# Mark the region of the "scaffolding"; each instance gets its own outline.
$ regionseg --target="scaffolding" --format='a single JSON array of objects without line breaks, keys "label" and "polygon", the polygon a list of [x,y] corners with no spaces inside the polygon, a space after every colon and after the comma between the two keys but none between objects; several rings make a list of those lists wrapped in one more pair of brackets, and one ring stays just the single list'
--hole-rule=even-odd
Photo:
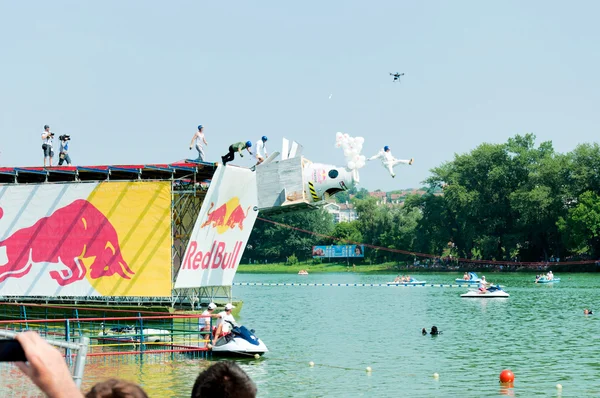
[{"label": "scaffolding", "polygon": [[[171,277],[174,284],[203,201],[217,167],[216,163],[200,162],[186,160],[168,164],[123,165],[101,166],[66,166],[11,168],[0,167],[0,187],[25,184],[51,184],[89,182],[128,181],[171,181],[171,232],[172,236],[171,267]],[[148,297],[96,296],[90,297],[54,296],[14,296],[0,297],[2,301],[9,303],[27,303],[73,305],[113,305],[137,307],[143,306],[158,307],[168,307],[180,310],[197,310],[200,304],[221,299],[226,302],[232,301],[231,286],[172,290],[171,297]]]}]

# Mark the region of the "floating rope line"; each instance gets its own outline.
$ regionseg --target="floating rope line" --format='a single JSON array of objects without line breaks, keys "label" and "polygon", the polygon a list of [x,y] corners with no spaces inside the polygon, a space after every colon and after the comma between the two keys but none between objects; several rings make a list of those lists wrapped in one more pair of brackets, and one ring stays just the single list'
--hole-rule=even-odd
[{"label": "floating rope line", "polygon": [[391,283],[393,284],[381,283],[272,283],[250,282],[238,282],[233,284],[233,286],[292,286],[315,287],[434,287],[457,288],[471,287],[476,288],[478,284],[413,284]]},{"label": "floating rope line", "polygon": [[[311,231],[259,217],[256,219],[285,228],[291,229],[308,234],[337,241],[342,241],[348,244],[361,245],[373,249],[402,254],[435,259],[441,257],[440,255],[436,255],[416,252],[390,248],[360,242],[356,242]],[[510,261],[482,260],[454,257],[452,261],[456,261],[460,262],[490,265],[510,265],[533,266],[568,265],[578,265],[595,264],[600,265],[600,260],[569,261],[556,263],[552,262],[530,262]]]}]

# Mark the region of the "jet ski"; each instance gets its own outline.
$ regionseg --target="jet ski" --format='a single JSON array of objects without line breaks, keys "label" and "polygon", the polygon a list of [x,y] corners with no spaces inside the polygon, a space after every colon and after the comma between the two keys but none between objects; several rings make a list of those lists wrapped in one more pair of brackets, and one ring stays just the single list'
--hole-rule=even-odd
[{"label": "jet ski", "polygon": [[504,291],[499,285],[492,286],[488,287],[484,293],[478,290],[470,290],[466,293],[461,295],[461,297],[466,298],[508,298],[509,294]]},{"label": "jet ski", "polygon": [[254,330],[250,330],[243,326],[233,325],[230,333],[220,337],[212,347],[211,351],[213,355],[247,357],[257,355],[262,355],[268,351],[268,349],[264,343],[254,334]]},{"label": "jet ski", "polygon": [[468,274],[469,278],[470,279],[466,280],[462,278],[456,278],[455,281],[458,284],[478,284],[482,281],[481,280],[475,272],[469,272]]}]

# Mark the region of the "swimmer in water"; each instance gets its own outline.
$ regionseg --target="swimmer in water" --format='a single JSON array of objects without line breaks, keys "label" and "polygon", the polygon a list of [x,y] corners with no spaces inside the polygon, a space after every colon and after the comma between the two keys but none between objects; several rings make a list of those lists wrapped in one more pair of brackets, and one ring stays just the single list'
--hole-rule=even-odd
[{"label": "swimmer in water", "polygon": [[591,315],[593,314],[592,310],[588,310],[587,308],[585,309],[584,310],[584,315]]},{"label": "swimmer in water", "polygon": [[422,335],[427,335],[427,332],[425,328],[423,328],[422,331]]},{"label": "swimmer in water", "polygon": [[440,331],[439,333],[437,326],[432,326],[430,334],[433,335],[438,335],[442,333]]}]

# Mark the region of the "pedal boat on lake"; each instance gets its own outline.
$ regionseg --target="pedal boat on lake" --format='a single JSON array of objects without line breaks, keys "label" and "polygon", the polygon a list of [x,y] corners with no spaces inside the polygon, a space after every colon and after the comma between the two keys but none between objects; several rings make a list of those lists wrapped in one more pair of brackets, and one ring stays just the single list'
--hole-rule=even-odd
[{"label": "pedal boat on lake", "polygon": [[456,278],[455,281],[458,284],[478,284],[482,281],[481,280],[475,272],[470,272],[468,273],[469,279],[467,280],[463,278]]},{"label": "pedal boat on lake", "polygon": [[412,286],[410,285],[419,286],[424,286],[426,283],[426,281],[419,281],[414,278],[411,277],[408,282],[404,281],[399,281],[387,282],[388,287],[389,286]]},{"label": "pedal boat on lake", "polygon": [[535,283],[547,284],[552,283],[556,283],[560,282],[560,278],[553,277],[552,279],[549,279],[545,276],[543,276],[535,281]]}]

